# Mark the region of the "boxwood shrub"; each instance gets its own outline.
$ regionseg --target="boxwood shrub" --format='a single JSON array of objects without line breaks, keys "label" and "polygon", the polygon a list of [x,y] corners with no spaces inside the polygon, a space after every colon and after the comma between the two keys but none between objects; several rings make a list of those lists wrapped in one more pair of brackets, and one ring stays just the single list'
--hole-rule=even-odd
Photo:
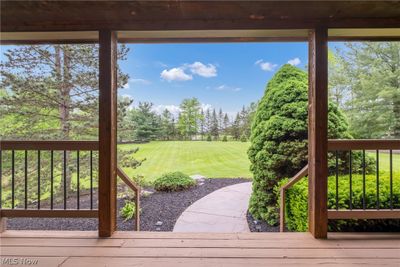
[{"label": "boxwood shrub", "polygon": [[154,181],[154,186],[155,190],[160,191],[178,191],[186,189],[196,185],[196,181],[191,178],[187,175],[181,172],[171,172],[173,173],[168,173],[164,174],[158,178]]},{"label": "boxwood shrub", "polygon": [[[285,217],[287,228],[292,231],[307,231],[308,227],[308,178],[304,178],[287,191],[285,206],[286,210]],[[400,231],[400,220],[388,220],[329,220],[329,231]],[[379,207],[387,210],[390,206],[390,179],[388,173],[381,173],[379,179]],[[353,209],[363,209],[363,179],[361,174],[353,174],[352,181],[352,201]],[[349,175],[341,175],[339,178],[339,188],[338,186],[339,198],[338,205],[339,209],[348,209],[350,202]],[[366,207],[374,210],[377,206],[376,174],[366,175]],[[328,177],[328,209],[336,209],[336,199],[335,176]],[[393,208],[400,209],[400,185],[399,180],[394,178],[400,176],[400,172],[393,172]],[[281,181],[275,191],[277,192],[281,185],[287,183],[288,179]]]}]

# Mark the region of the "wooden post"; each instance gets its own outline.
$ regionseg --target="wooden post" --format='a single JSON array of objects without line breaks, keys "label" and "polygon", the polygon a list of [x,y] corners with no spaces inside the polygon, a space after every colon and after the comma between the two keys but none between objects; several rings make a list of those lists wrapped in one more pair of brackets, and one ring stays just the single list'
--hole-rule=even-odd
[{"label": "wooden post", "polygon": [[327,178],[328,174],[327,159],[328,140],[327,136],[328,114],[328,37],[327,28],[321,27],[309,31],[309,95],[308,118],[309,122],[308,135],[308,162],[309,170],[308,174],[309,186],[308,216],[309,230],[315,238],[327,238]]},{"label": "wooden post", "polygon": [[117,37],[115,32],[107,30],[101,30],[99,33],[99,126],[99,224],[98,229],[100,237],[110,237],[116,229],[116,203],[117,149],[117,136],[117,72],[116,68],[117,60]]}]

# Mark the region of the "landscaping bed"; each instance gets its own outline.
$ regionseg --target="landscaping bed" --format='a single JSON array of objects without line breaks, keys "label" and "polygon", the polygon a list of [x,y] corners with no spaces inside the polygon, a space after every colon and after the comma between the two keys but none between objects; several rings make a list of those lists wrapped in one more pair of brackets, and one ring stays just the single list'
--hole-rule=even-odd
[{"label": "landscaping bed", "polygon": [[[214,191],[226,186],[249,181],[248,179],[240,178],[219,178],[217,179],[205,179],[202,185],[198,185],[192,188],[176,192],[155,192],[145,197],[141,197],[141,231],[172,231],[176,221],[183,211],[193,203],[199,199]],[[15,230],[97,230],[97,218],[9,218],[7,222],[7,228]],[[129,231],[134,229],[134,220],[125,221],[118,213],[117,224],[117,229],[121,231]],[[81,197],[80,205],[82,209],[88,208],[90,204],[90,197],[87,195]],[[118,212],[125,203],[125,198],[118,198]],[[76,203],[76,197],[70,197],[67,203]],[[93,195],[95,203],[97,200],[97,195]],[[161,220],[162,225],[155,225]],[[148,191],[155,191],[149,188]]]}]

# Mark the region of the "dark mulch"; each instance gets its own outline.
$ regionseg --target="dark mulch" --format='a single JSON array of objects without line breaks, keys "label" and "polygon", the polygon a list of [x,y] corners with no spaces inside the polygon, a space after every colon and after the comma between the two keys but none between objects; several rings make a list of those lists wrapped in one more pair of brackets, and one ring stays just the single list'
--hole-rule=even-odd
[{"label": "dark mulch", "polygon": [[251,232],[279,232],[279,226],[272,226],[268,225],[265,221],[261,220],[258,220],[254,219],[250,212],[247,212],[247,219],[249,227]]},{"label": "dark mulch", "polygon": [[[190,189],[178,192],[156,192],[146,197],[141,197],[141,231],[172,231],[175,223],[177,219],[186,208],[199,199],[216,190],[226,186],[249,181],[248,179],[238,178],[220,178],[216,179],[205,179],[203,184]],[[24,230],[97,230],[98,220],[93,218],[76,218],[72,219],[64,218],[10,218],[7,222],[7,229]],[[119,215],[117,221],[117,226],[118,230],[134,230],[134,221],[132,220],[125,222]],[[89,195],[83,195],[80,200],[80,206],[82,209],[90,207],[90,199]],[[76,201],[75,197],[68,198],[68,207],[72,207]],[[126,199],[118,199],[118,211],[124,204]],[[163,222],[161,226],[155,225],[159,221]],[[97,195],[94,195],[94,204],[97,200]]]}]

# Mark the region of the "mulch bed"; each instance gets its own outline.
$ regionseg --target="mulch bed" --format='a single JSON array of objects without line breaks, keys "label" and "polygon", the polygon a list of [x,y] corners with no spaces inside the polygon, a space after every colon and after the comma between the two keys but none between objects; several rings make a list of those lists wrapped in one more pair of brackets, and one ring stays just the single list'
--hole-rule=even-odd
[{"label": "mulch bed", "polygon": [[258,220],[254,219],[252,215],[248,212],[247,213],[247,221],[251,232],[279,232],[279,226],[272,226],[268,225],[265,221],[261,220]]},{"label": "mulch bed", "polygon": [[[231,185],[249,181],[248,179],[240,178],[219,178],[217,179],[205,179],[203,184],[190,189],[178,192],[155,192],[145,197],[141,197],[141,231],[172,231],[176,221],[183,211],[193,203],[199,199],[220,188]],[[9,218],[7,222],[7,229],[22,230],[97,230],[98,219],[94,218]],[[128,231],[134,229],[134,220],[126,221],[118,215],[117,222],[117,229],[121,231]],[[83,209],[90,207],[90,198],[88,194],[80,198],[80,207]],[[76,203],[76,198],[70,197],[68,200],[68,208]],[[118,201],[118,211],[124,204],[126,199],[120,198]],[[156,225],[157,221],[162,221],[162,225]],[[97,195],[94,195],[94,202],[97,202]]]}]

